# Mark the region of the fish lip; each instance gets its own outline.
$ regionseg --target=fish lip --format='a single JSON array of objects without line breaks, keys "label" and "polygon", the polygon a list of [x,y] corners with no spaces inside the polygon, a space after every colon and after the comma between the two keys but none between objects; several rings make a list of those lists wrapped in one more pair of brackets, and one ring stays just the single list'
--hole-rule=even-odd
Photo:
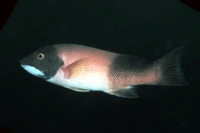
[{"label": "fish lip", "polygon": [[28,65],[28,64],[23,62],[23,60],[20,60],[19,63],[22,68],[25,68],[22,66],[30,66],[32,65]]},{"label": "fish lip", "polygon": [[34,66],[26,65],[21,64],[21,67],[25,69],[25,70],[31,74],[36,76],[41,77],[45,76],[44,72],[39,70],[40,69],[35,68]]},{"label": "fish lip", "polygon": [[26,65],[23,63],[23,59],[22,59],[18,62],[22,65]]}]

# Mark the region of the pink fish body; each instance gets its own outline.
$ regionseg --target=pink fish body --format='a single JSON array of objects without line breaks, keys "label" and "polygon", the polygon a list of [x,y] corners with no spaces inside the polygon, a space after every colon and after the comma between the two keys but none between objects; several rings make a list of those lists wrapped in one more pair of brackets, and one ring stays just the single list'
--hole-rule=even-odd
[{"label": "pink fish body", "polygon": [[101,91],[117,96],[127,98],[137,98],[139,97],[136,91],[136,86],[141,85],[149,85],[172,86],[181,86],[188,85],[188,82],[184,79],[182,71],[180,67],[180,57],[183,47],[177,48],[161,58],[149,64],[145,64],[145,59],[141,57],[127,55],[110,52],[98,49],[80,45],[70,44],[58,44],[44,47],[37,50],[20,61],[22,67],[32,75],[37,76],[44,79],[49,82],[75,91],[82,92],[97,91]]}]

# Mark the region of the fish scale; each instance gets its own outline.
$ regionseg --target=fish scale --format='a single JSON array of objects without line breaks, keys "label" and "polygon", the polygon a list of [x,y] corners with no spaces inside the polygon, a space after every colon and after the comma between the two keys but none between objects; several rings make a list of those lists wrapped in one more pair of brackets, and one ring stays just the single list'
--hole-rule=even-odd
[{"label": "fish scale", "polygon": [[113,95],[120,97],[127,98],[138,98],[139,96],[136,90],[137,86],[142,85],[172,86],[184,86],[189,84],[184,78],[183,73],[180,66],[180,58],[183,47],[176,48],[164,56],[157,60],[151,63],[146,64],[146,59],[140,57],[134,56],[115,53],[81,45],[73,44],[56,44],[54,45],[46,46],[39,49],[29,55],[21,60],[20,61],[21,66],[32,75],[39,77],[49,82],[78,92],[101,91]]}]

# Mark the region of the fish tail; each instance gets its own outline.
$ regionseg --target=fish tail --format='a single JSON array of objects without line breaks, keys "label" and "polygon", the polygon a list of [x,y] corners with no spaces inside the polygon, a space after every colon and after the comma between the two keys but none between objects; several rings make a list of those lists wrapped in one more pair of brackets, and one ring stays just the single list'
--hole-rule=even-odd
[{"label": "fish tail", "polygon": [[184,76],[182,70],[180,66],[181,66],[181,51],[183,50],[184,46],[182,46],[173,50],[155,62],[157,66],[158,65],[159,65],[161,69],[160,69],[162,74],[160,80],[157,85],[170,86],[184,86],[190,84],[184,78]]}]

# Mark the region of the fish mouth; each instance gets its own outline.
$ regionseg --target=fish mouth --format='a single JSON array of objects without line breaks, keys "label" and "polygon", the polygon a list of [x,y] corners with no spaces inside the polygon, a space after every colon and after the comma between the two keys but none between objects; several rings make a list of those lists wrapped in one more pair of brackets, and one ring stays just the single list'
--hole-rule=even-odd
[{"label": "fish mouth", "polygon": [[26,66],[26,64],[24,60],[25,59],[21,59],[19,62],[22,67],[25,66]]},{"label": "fish mouth", "polygon": [[44,76],[44,73],[38,69],[32,66],[28,65],[23,65],[21,64],[22,67],[29,73],[35,76],[40,77]]},{"label": "fish mouth", "polygon": [[22,60],[21,59],[19,62],[22,66],[23,64]]}]

